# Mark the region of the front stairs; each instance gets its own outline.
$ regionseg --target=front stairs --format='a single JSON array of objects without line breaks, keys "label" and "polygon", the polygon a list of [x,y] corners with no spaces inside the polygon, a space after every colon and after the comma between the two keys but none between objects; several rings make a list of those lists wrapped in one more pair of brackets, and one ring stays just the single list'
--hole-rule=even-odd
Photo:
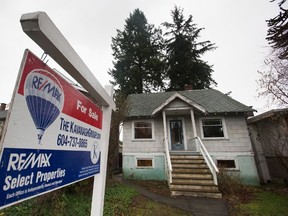
[{"label": "front stairs", "polygon": [[222,194],[219,191],[218,186],[214,184],[212,175],[202,155],[198,154],[189,155],[185,154],[176,153],[172,153],[170,156],[172,165],[172,184],[170,184],[171,196],[186,196],[201,197],[218,198],[222,198]]}]

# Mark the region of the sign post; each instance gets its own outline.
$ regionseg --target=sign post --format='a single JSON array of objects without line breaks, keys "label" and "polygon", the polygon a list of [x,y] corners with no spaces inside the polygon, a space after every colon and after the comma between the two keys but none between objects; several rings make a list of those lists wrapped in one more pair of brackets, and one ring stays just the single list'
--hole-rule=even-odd
[{"label": "sign post", "polygon": [[14,93],[6,129],[3,135],[3,148],[1,153],[0,182],[0,208],[16,203],[20,200],[24,200],[31,197],[48,192],[80,180],[93,176],[101,171],[100,166],[102,134],[102,124],[103,114],[102,110],[65,80],[46,65],[32,53],[26,49]]},{"label": "sign post", "polygon": [[[93,192],[92,197],[91,216],[95,216],[96,215],[98,216],[103,215],[103,209],[104,205],[100,205],[100,206],[96,205],[96,203],[104,203],[105,188],[106,180],[106,173],[105,176],[103,175],[95,175],[94,177]],[[111,107],[104,107],[103,110],[103,119],[104,119],[108,120],[103,122],[103,128],[110,128],[112,111]],[[107,144],[102,147],[106,149],[102,151],[104,155],[104,151],[106,154],[105,156],[101,157],[101,172],[107,173],[106,172],[107,170],[108,147],[108,144]],[[103,130],[102,136],[103,140],[105,140],[109,141],[109,131],[106,130],[105,133]],[[113,91],[113,90],[110,86],[106,86],[106,90],[112,97]],[[105,162],[104,160],[105,157]]]},{"label": "sign post", "polygon": [[20,70],[7,119],[5,129],[0,145],[1,156],[0,179],[0,209],[21,201],[73,183],[94,175],[94,182],[91,215],[102,215],[103,211],[108,150],[111,116],[112,110],[116,108],[112,98],[112,87],[108,92],[100,84],[58,29],[44,12],[36,12],[22,15],[21,20],[23,31],[33,39],[36,43],[85,88],[97,103],[97,106],[89,99],[75,89],[54,71],[41,61],[30,51],[26,50]]}]

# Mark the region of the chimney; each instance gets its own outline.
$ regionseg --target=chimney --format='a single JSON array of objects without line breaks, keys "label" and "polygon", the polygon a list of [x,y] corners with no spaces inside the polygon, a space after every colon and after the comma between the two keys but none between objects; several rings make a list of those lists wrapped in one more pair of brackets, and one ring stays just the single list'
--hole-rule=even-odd
[{"label": "chimney", "polygon": [[184,90],[188,91],[193,90],[193,86],[190,84],[188,85],[187,83],[184,87]]},{"label": "chimney", "polygon": [[1,103],[0,108],[1,111],[5,110],[6,106],[6,104],[5,103]]}]

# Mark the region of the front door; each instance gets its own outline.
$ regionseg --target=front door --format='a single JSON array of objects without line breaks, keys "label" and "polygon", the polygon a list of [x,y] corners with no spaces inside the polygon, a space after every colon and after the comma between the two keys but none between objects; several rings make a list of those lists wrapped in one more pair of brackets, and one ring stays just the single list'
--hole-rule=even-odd
[{"label": "front door", "polygon": [[183,133],[183,129],[182,120],[170,120],[170,133],[171,149],[174,150],[184,150]]}]

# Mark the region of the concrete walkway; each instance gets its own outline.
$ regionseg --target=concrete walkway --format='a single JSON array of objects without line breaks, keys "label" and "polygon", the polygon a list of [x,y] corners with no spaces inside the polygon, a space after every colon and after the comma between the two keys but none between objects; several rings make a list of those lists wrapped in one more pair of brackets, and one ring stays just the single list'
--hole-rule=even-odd
[{"label": "concrete walkway", "polygon": [[226,201],[222,199],[205,198],[189,197],[170,197],[161,195],[157,193],[154,193],[138,185],[136,185],[128,181],[122,179],[122,176],[118,176],[115,178],[121,181],[125,184],[134,187],[139,193],[145,197],[154,201],[175,207],[187,211],[192,212],[193,216],[228,216],[227,205]]}]

